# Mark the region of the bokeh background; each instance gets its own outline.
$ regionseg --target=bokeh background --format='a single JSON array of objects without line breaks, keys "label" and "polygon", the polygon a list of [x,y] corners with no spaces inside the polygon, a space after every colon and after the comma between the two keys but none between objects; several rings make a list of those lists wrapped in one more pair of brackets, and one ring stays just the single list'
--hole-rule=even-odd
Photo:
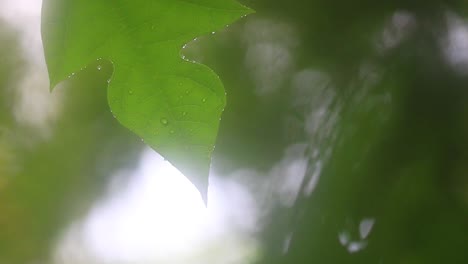
[{"label": "bokeh background", "polygon": [[113,69],[106,60],[93,62],[50,93],[40,34],[40,0],[1,0],[0,5],[0,264],[50,263],[55,264],[214,263],[218,264],[309,263],[468,263],[468,37],[467,2],[459,0],[393,1],[260,0],[240,1],[257,12],[209,36],[203,36],[188,44],[183,55],[212,67],[219,74],[227,92],[227,106],[223,115],[210,175],[209,202],[207,209],[194,187],[175,168],[119,124],[112,116],[106,103],[106,85]]}]

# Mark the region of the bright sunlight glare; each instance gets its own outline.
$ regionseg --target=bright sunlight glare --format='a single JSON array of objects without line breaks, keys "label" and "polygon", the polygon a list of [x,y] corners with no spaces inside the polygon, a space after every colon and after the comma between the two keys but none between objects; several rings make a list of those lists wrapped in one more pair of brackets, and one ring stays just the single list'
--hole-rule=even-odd
[{"label": "bright sunlight glare", "polygon": [[118,195],[93,211],[86,222],[85,228],[86,236],[89,242],[99,255],[123,259],[139,257],[154,253],[159,257],[189,250],[197,240],[202,236],[206,229],[207,211],[197,190],[185,177],[168,162],[151,150],[146,150],[143,155],[138,169],[131,175],[133,179],[122,195]]},{"label": "bright sunlight glare", "polygon": [[[133,172],[123,171],[113,177],[118,180],[123,173],[129,181],[124,186],[115,183],[108,196],[101,200],[82,221],[77,235],[75,226],[70,227],[68,232],[58,246],[57,252],[60,264],[71,263],[132,263],[145,261],[163,263],[202,263],[206,261],[220,263],[242,263],[242,261],[255,255],[256,244],[249,235],[252,231],[252,225],[245,226],[255,214],[249,211],[252,201],[249,193],[244,190],[241,185],[221,180],[215,180],[209,191],[209,207],[206,208],[198,191],[193,184],[168,162],[150,148],[143,151],[137,168]],[[93,256],[82,262],[70,261],[66,259],[75,259],[74,254],[87,254]],[[236,212],[226,208],[246,208]],[[64,252],[72,247],[74,252]]]}]

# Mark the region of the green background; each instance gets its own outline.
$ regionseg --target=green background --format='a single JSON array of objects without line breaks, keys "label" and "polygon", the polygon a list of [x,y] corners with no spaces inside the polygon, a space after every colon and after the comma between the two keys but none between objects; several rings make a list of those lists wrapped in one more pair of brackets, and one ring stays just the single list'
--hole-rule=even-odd
[{"label": "green background", "polygon": [[[454,29],[453,17],[458,17],[462,23],[468,7],[463,1],[265,1],[242,1],[257,12],[216,34],[202,37],[187,46],[186,56],[211,67],[223,81],[227,94],[227,105],[222,117],[212,167],[220,175],[229,175],[246,167],[261,173],[248,180],[261,182],[282,158],[290,146],[300,146],[307,163],[305,179],[293,206],[286,206],[273,197],[268,204],[273,208],[259,208],[268,213],[260,219],[262,227],[254,234],[260,244],[259,256],[251,263],[467,263],[468,256],[468,63],[461,51],[451,59],[447,54],[453,46],[448,40]],[[20,51],[19,33],[3,21],[0,30],[0,263],[26,263],[47,261],[54,240],[67,224],[84,215],[103,190],[113,172],[121,168],[135,168],[143,143],[114,119],[107,106],[105,85],[111,74],[111,65],[103,64],[100,72],[91,67],[70,79],[57,92],[67,94],[59,118],[48,127],[53,135],[43,140],[38,131],[22,124],[15,117],[16,87],[21,76],[26,71],[28,58]],[[349,242],[344,247],[337,236],[347,233],[351,240],[366,244],[362,250],[350,254]],[[359,225],[363,219],[374,219],[375,223],[367,239],[359,239]],[[319,175],[318,183],[309,195],[305,195],[309,179]]]}]

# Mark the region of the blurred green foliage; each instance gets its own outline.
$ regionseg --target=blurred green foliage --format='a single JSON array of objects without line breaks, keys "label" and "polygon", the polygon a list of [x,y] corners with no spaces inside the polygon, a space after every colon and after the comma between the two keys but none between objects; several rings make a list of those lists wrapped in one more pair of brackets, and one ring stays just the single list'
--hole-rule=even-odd
[{"label": "blurred green foliage", "polygon": [[[52,138],[41,139],[37,130],[23,126],[15,122],[13,103],[16,95],[10,90],[10,86],[17,87],[21,78],[11,80],[1,87],[3,93],[11,92],[8,96],[2,96],[2,112],[5,116],[1,123],[0,154],[0,263],[28,263],[32,261],[44,260],[50,257],[50,252],[65,224],[88,211],[90,203],[103,191],[103,185],[111,174],[119,168],[134,166],[137,154],[142,145],[137,139],[119,125],[109,112],[106,102],[106,92],[104,87],[111,73],[111,65],[106,65],[101,62],[95,62],[103,64],[103,71],[97,71],[90,67],[69,80],[60,89],[69,89],[61,99],[65,100],[61,119],[51,126]],[[9,58],[3,66],[1,76],[20,76],[21,68],[21,59],[13,59],[21,53],[11,53],[19,45],[14,35],[3,35],[2,48],[2,57]],[[125,153],[123,156],[116,153]]]},{"label": "blurred green foliage", "polygon": [[[222,118],[213,164],[214,170],[222,176],[245,167],[267,172],[282,157],[287,146],[299,143],[307,145],[308,168],[300,194],[292,208],[277,204],[264,220],[259,237],[263,247],[263,256],[257,263],[465,263],[468,259],[468,73],[463,64],[454,64],[447,58],[446,49],[451,47],[447,41],[453,26],[449,17],[456,16],[465,21],[467,7],[465,1],[361,1],[338,3],[323,0],[305,1],[287,1],[245,0],[245,4],[258,12],[218,34],[203,37],[190,44],[184,52],[187,56],[209,66],[220,75],[227,92],[227,106]],[[43,242],[55,239],[62,228],[76,216],[84,213],[111,173],[119,168],[134,165],[135,155],[142,145],[137,139],[118,125],[106,107],[105,85],[111,70],[110,65],[104,65],[103,71],[87,70],[71,79],[63,90],[67,101],[60,119],[54,126],[52,139],[31,145],[34,132],[18,126],[13,115],[13,102],[9,88],[23,68],[24,60],[14,48],[18,46],[15,33],[5,26],[0,37],[2,44],[0,70],[1,99],[0,182],[0,263],[24,263],[47,256],[50,244]],[[290,66],[266,75],[268,79],[283,76],[269,92],[259,92],[258,71],[290,59]],[[296,75],[307,70],[327,75],[326,85],[315,85],[313,79],[307,79],[305,95],[298,94],[294,82]],[[260,61],[252,67],[247,60],[262,51],[277,60]],[[367,236],[362,237],[360,226],[365,219],[372,219],[373,225]],[[320,178],[313,191],[304,195],[309,180],[318,174]],[[317,108],[325,110],[321,118],[313,116]],[[312,129],[315,119],[327,121]],[[390,35],[390,43],[385,44],[385,33]],[[285,49],[291,57],[282,56]]]}]

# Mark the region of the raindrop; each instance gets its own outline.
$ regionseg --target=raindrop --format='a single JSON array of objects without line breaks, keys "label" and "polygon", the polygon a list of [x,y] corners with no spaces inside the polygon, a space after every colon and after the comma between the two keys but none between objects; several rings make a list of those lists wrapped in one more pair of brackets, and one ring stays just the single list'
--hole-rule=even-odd
[{"label": "raindrop", "polygon": [[211,34],[215,34],[214,30],[212,33],[211,31]]},{"label": "raindrop", "polygon": [[166,118],[161,118],[160,120],[161,124],[164,124],[162,125],[167,126],[169,122],[168,121]]},{"label": "raindrop", "polygon": [[100,66],[99,64],[97,67],[97,71],[98,69],[100,71],[102,68],[101,64]]},{"label": "raindrop", "polygon": [[203,98],[202,101],[204,104],[206,102],[206,98]]}]

